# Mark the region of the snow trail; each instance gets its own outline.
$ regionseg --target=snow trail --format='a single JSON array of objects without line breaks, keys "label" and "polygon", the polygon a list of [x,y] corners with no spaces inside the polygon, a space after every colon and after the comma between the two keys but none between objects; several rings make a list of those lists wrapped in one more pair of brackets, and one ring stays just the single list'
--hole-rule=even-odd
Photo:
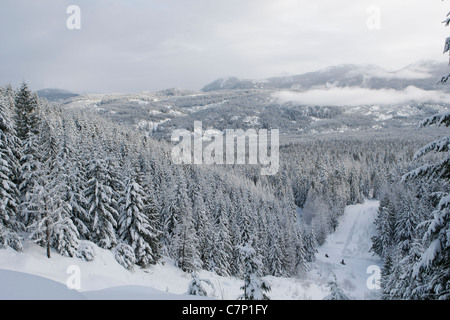
[{"label": "snow trail", "polygon": [[[378,200],[366,200],[364,204],[360,204],[347,206],[336,231],[328,236],[326,241],[322,246],[318,248],[317,259],[314,270],[312,271],[313,277],[319,277],[319,281],[324,283],[330,280],[333,273],[336,274],[338,284],[340,285],[344,292],[354,299],[375,299],[379,298],[380,290],[369,289],[367,286],[367,280],[373,273],[367,273],[367,267],[374,265],[381,268],[381,259],[370,251],[371,245],[371,238],[376,232],[373,222],[376,216],[379,204]],[[340,264],[343,259],[345,265]]]}]

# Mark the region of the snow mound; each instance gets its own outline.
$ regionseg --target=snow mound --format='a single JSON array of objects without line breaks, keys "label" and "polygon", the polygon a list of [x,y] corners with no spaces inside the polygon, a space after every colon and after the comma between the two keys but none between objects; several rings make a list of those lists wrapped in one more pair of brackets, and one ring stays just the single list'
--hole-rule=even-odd
[{"label": "snow mound", "polygon": [[1,286],[0,293],[0,300],[82,300],[86,298],[77,291],[68,289],[67,286],[52,280],[47,279],[42,277],[20,272],[5,270],[0,270],[0,282]]}]

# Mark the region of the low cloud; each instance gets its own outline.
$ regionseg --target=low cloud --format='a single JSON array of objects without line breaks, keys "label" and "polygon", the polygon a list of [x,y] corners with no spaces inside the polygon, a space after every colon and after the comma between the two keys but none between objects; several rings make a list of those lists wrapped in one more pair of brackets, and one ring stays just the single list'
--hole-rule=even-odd
[{"label": "low cloud", "polygon": [[[412,79],[416,80],[421,79],[427,79],[433,77],[433,76],[425,70],[416,70],[404,69],[394,72],[390,72],[378,67],[374,67],[366,69],[362,71],[367,77],[372,78],[395,79]],[[349,76],[361,74],[361,70],[354,70],[349,72]]]},{"label": "low cloud", "polygon": [[283,91],[278,92],[272,95],[278,103],[293,102],[307,105],[330,106],[347,106],[370,105],[390,105],[412,103],[443,103],[447,104],[450,100],[450,94],[441,91],[433,90],[425,90],[410,86],[405,89],[400,91],[391,89],[384,89],[376,90],[361,88],[350,88],[352,87],[341,88],[335,87],[327,89],[316,89],[303,92]]}]

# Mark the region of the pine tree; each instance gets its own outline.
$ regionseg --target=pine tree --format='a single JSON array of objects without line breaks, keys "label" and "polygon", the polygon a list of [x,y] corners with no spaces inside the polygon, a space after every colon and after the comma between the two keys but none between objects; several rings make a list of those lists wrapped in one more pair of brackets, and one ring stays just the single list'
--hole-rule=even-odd
[{"label": "pine tree", "polygon": [[123,243],[118,243],[116,247],[113,250],[116,261],[121,265],[128,270],[133,270],[136,260],[133,248],[127,244]]},{"label": "pine tree", "polygon": [[[433,212],[433,218],[426,222],[428,227],[424,237],[425,250],[420,260],[415,264],[414,269],[413,276],[418,278],[425,275],[419,273],[424,273],[427,277],[429,282],[426,290],[422,290],[425,299],[450,299],[450,240],[449,236],[450,232],[450,194],[448,191],[448,187],[450,179],[450,134],[438,140],[431,142],[416,153],[414,157],[416,159],[420,158],[427,154],[434,152],[444,154],[443,159],[434,164],[426,164],[409,173],[404,176],[404,181],[414,179],[421,179],[429,183],[433,182],[438,183],[442,186],[443,190],[435,195],[439,202],[436,208]],[[436,115],[426,119],[422,122],[421,126],[437,125],[446,127],[450,126],[450,112],[440,115]]]},{"label": "pine tree", "polygon": [[316,257],[315,256],[317,249],[317,245],[316,238],[314,234],[314,230],[312,228],[308,228],[310,229],[306,231],[304,227],[302,234],[303,234],[303,246],[305,253],[305,260],[308,262],[314,262]]},{"label": "pine tree", "polygon": [[15,134],[8,112],[6,99],[0,95],[0,246],[10,246],[17,250],[22,250],[21,238],[17,235],[17,231],[23,228],[20,222],[17,222],[19,206],[19,195],[15,180],[18,164],[15,154],[16,141]]},{"label": "pine tree", "polygon": [[146,196],[141,186],[131,177],[127,179],[125,191],[122,197],[119,201],[120,208],[118,228],[119,228],[118,233],[121,240],[128,244],[134,249],[136,261],[136,264],[144,268],[156,262],[155,257],[159,254],[153,251],[151,242],[158,237],[154,229],[150,224],[149,220],[145,213],[145,209],[146,205],[145,200]]},{"label": "pine tree", "polygon": [[30,91],[27,84],[23,82],[20,89],[17,93],[15,100],[16,112],[16,129],[18,136],[23,142],[27,140],[30,133],[34,134],[38,134],[37,129],[38,125],[38,121],[36,113],[38,106],[38,100],[36,95]]},{"label": "pine tree", "polygon": [[150,228],[151,236],[148,240],[152,251],[151,259],[154,263],[158,262],[161,258],[162,253],[161,242],[161,236],[162,234],[160,222],[160,209],[155,195],[153,191],[149,189],[144,187],[144,192],[146,196],[144,204],[144,214],[147,218],[149,223]]},{"label": "pine tree", "polygon": [[34,185],[30,191],[30,198],[27,204],[29,212],[33,214],[29,230],[31,231],[30,238],[47,249],[47,257],[51,258],[50,247],[55,248],[60,254],[71,257],[76,256],[79,242],[79,233],[71,219],[70,212],[71,208],[64,198],[64,171],[62,166],[58,157],[58,145],[54,135],[54,128],[49,121],[42,121],[41,124],[39,145],[38,149],[41,156],[40,161],[37,165],[37,179]]},{"label": "pine tree", "polygon": [[229,221],[227,207],[222,195],[217,198],[217,206],[215,214],[215,224],[214,231],[215,229],[214,239],[211,245],[209,261],[209,270],[213,271],[219,275],[224,276],[229,276],[231,271],[231,265],[232,247],[229,226]]},{"label": "pine tree", "polygon": [[150,170],[150,167],[142,154],[140,154],[136,179],[136,182],[142,186],[143,194],[145,195],[143,203],[144,202],[143,212],[147,219],[148,220],[151,236],[148,240],[152,251],[151,260],[155,263],[161,259],[162,249],[161,241],[162,231],[160,220],[160,207],[155,192],[155,182]]},{"label": "pine tree", "polygon": [[393,252],[392,248],[391,250],[386,253],[383,266],[381,273],[381,280],[382,298],[385,300],[389,299],[392,285],[391,282],[394,265]]},{"label": "pine tree", "polygon": [[32,133],[29,134],[22,149],[22,156],[20,160],[21,164],[19,181],[20,181],[19,189],[20,195],[20,211],[21,219],[26,226],[33,222],[31,216],[29,203],[31,198],[32,188],[36,185],[38,178],[38,170],[40,166],[38,144],[39,136]]},{"label": "pine tree", "polygon": [[266,293],[270,291],[271,289],[270,285],[265,281],[260,278],[258,274],[263,266],[261,261],[256,252],[256,251],[250,243],[250,241],[254,243],[254,240],[249,239],[247,243],[239,248],[241,253],[242,261],[244,265],[244,285],[240,288],[243,290],[243,294],[237,299],[246,300],[270,300]]},{"label": "pine tree", "polygon": [[176,265],[184,271],[187,272],[192,272],[198,270],[201,266],[201,262],[198,253],[197,247],[198,243],[198,239],[194,225],[194,222],[192,216],[192,212],[188,211],[185,216],[182,216],[178,222],[175,228],[174,237],[174,243],[176,255]]},{"label": "pine tree", "polygon": [[268,235],[269,239],[268,246],[269,250],[267,260],[268,258],[269,270],[270,274],[274,276],[285,276],[284,267],[284,263],[283,259],[282,250],[281,251],[282,246],[280,246],[281,238],[279,234],[274,234],[272,233]]},{"label": "pine tree", "polygon": [[395,210],[390,201],[388,196],[384,196],[380,203],[377,216],[374,222],[377,230],[376,236],[372,237],[372,251],[377,254],[382,258],[386,257],[388,252],[394,244],[395,230],[396,219],[395,218]]},{"label": "pine tree", "polygon": [[213,229],[210,216],[207,213],[205,202],[204,203],[200,182],[197,182],[194,187],[193,194],[193,216],[194,226],[196,230],[198,237],[198,248],[199,256],[203,268],[207,268],[209,264],[209,254],[208,249],[211,247],[213,238]]},{"label": "pine tree", "polygon": [[190,295],[203,296],[207,297],[207,292],[204,288],[202,284],[202,282],[203,282],[214,288],[211,282],[207,279],[199,279],[197,272],[193,272],[192,275],[192,279],[188,286],[188,294]]},{"label": "pine tree", "polygon": [[107,184],[110,178],[108,177],[109,173],[106,168],[106,161],[99,159],[95,159],[89,163],[87,175],[89,180],[88,180],[85,192],[85,196],[87,200],[88,215],[91,217],[92,223],[90,227],[93,241],[102,248],[109,249],[113,247],[117,244],[116,234],[117,220],[118,213],[113,205],[114,190]]},{"label": "pine tree", "polygon": [[21,145],[20,156],[20,174],[17,182],[20,194],[21,214],[21,219],[26,226],[33,223],[29,213],[29,205],[32,189],[38,181],[37,172],[41,156],[38,150],[39,146],[40,134],[39,129],[41,125],[41,107],[36,95],[29,90],[28,85],[24,82],[15,96],[15,128]]},{"label": "pine tree", "polygon": [[348,296],[344,293],[340,287],[337,282],[337,279],[335,274],[333,274],[333,279],[330,281],[329,281],[327,286],[330,288],[330,294],[323,299],[325,300],[349,300]]},{"label": "pine tree", "polygon": [[81,156],[82,151],[81,148],[77,148],[73,140],[75,135],[72,131],[73,124],[70,120],[63,118],[61,124],[60,145],[61,143],[60,151],[58,156],[60,164],[62,177],[63,197],[64,201],[66,201],[70,208],[70,216],[79,233],[81,238],[88,239],[90,238],[90,232],[89,227],[90,219],[87,213],[87,204],[84,195],[86,184],[85,174],[83,166],[83,160]]}]

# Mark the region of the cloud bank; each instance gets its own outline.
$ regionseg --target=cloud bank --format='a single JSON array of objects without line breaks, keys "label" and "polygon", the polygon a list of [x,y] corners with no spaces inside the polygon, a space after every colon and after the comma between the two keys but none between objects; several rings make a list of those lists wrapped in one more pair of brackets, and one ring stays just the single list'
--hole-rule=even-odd
[{"label": "cloud bank", "polygon": [[273,97],[277,103],[293,102],[306,105],[329,106],[347,106],[370,105],[389,105],[413,103],[449,103],[450,99],[450,94],[441,91],[433,90],[427,91],[416,87],[410,86],[405,89],[400,91],[391,89],[384,89],[376,90],[361,88],[350,88],[352,87],[341,88],[335,87],[327,89],[316,89],[303,92],[285,91],[281,91],[273,94]]}]

